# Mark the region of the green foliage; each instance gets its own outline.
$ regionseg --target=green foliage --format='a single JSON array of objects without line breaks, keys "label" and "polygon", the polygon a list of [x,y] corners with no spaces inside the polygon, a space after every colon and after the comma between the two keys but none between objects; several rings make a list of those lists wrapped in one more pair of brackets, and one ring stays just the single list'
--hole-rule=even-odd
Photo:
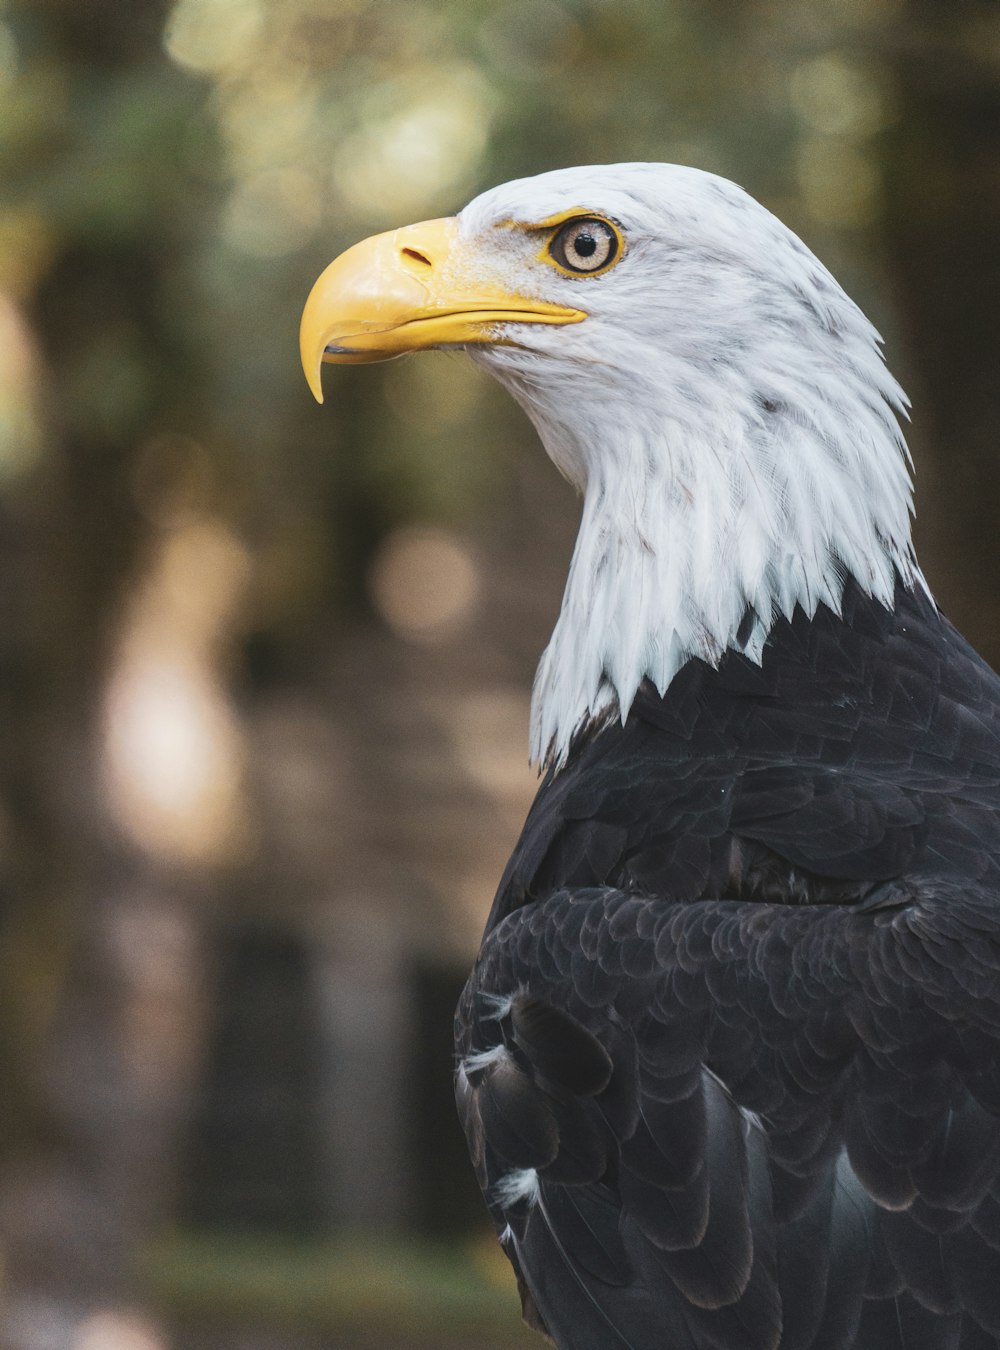
[{"label": "green foliage", "polygon": [[147,1267],[150,1296],[171,1318],[195,1325],[229,1320],[256,1327],[268,1323],[356,1338],[353,1343],[374,1346],[431,1344],[442,1347],[475,1345],[483,1350],[508,1350],[539,1345],[538,1338],[519,1323],[513,1277],[497,1247],[461,1248],[398,1240],[373,1242],[359,1234],[324,1243],[214,1235],[173,1235],[150,1248]]},{"label": "green foliage", "polygon": [[[445,382],[427,362],[404,374],[393,367],[328,379],[331,397],[322,413],[310,404],[298,370],[294,338],[299,309],[313,277],[337,251],[367,232],[450,211],[491,182],[568,163],[657,157],[697,163],[738,178],[824,242],[829,231],[822,212],[840,213],[840,226],[870,222],[878,200],[856,203],[830,175],[872,177],[867,145],[880,119],[852,119],[851,106],[877,98],[884,72],[870,52],[860,64],[848,54],[826,73],[826,131],[797,90],[816,55],[867,40],[894,17],[890,0],[865,6],[671,1],[525,0],[179,0],[162,12],[162,44],[114,43],[110,20],[100,42],[56,0],[48,6],[14,3],[0,31],[0,165],[9,185],[0,220],[11,290],[28,298],[56,285],[53,306],[67,303],[65,270],[89,267],[94,254],[133,256],[129,287],[149,287],[148,303],[125,315],[91,289],[70,287],[80,306],[50,361],[44,398],[87,442],[115,440],[111,472],[124,472],[146,433],[183,432],[204,443],[217,468],[217,499],[262,549],[282,518],[312,518],[300,575],[324,610],[361,593],[364,568],[383,531],[406,519],[458,519],[489,501],[503,481],[503,461],[483,451],[442,459],[444,440],[472,446],[484,424],[484,384],[455,366]],[[489,420],[524,441],[515,412],[490,400]],[[442,390],[453,381],[460,407],[447,411]],[[307,579],[316,568],[335,581],[325,587]],[[8,416],[10,438],[25,424]],[[25,462],[8,446],[12,466]]]}]

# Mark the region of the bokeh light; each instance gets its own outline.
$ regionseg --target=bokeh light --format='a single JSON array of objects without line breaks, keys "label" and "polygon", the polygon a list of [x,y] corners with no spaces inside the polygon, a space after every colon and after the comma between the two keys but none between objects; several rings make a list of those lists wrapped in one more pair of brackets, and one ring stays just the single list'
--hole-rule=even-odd
[{"label": "bokeh light", "polygon": [[827,53],[801,63],[793,70],[790,79],[790,96],[793,109],[816,133],[831,136],[867,137],[885,129],[899,114],[886,72],[862,68],[839,53]]},{"label": "bokeh light", "polygon": [[371,574],[372,595],[381,614],[396,632],[409,639],[421,642],[436,642],[454,633],[474,612],[481,591],[477,567],[467,548],[457,539],[439,529],[406,527],[389,534],[373,564]]},{"label": "bokeh light", "polygon": [[106,777],[110,804],[121,825],[136,842],[157,856],[185,863],[215,864],[232,858],[246,837],[242,781],[244,754],[243,739],[235,713],[218,680],[220,638],[247,579],[247,555],[232,535],[216,522],[195,519],[170,530],[129,607],[107,691],[105,718]]},{"label": "bokeh light", "polygon": [[73,1341],[72,1350],[167,1350],[167,1342],[151,1321],[134,1312],[107,1310],[92,1314],[80,1327]]},{"label": "bokeh light", "polygon": [[224,77],[244,68],[256,53],[265,25],[265,7],[261,0],[177,0],[165,28],[164,43],[167,51],[174,60],[193,70]]},{"label": "bokeh light", "polygon": [[43,448],[43,435],[37,412],[35,395],[36,385],[35,351],[29,327],[14,303],[0,292],[0,483],[24,474],[39,461]]},{"label": "bokeh light", "polygon": [[470,65],[449,63],[384,84],[367,102],[371,110],[357,131],[337,141],[334,156],[334,181],[341,194],[359,213],[384,212],[401,215],[420,210],[425,202],[468,181],[489,139],[491,94],[484,78]]}]

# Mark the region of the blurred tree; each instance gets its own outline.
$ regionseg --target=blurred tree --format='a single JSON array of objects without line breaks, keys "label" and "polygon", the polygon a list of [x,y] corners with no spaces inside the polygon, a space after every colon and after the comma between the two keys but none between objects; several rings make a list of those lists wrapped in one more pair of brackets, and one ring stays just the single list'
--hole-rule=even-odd
[{"label": "blurred tree", "polygon": [[163,1102],[184,1072],[185,1050],[165,1054],[161,1035],[138,1042],[135,1018],[153,1003],[182,1030],[194,1005],[185,984],[196,965],[196,941],[183,914],[183,887],[176,877],[153,881],[103,810],[100,712],[124,587],[150,537],[131,481],[137,460],[158,434],[200,426],[206,391],[189,333],[165,295],[173,264],[208,196],[182,167],[179,144],[201,93],[194,82],[162,61],[162,7],[126,0],[95,7],[52,1],[11,10],[1,30],[18,78],[5,86],[0,155],[8,190],[3,209],[5,284],[30,326],[41,435],[33,462],[16,456],[16,426],[3,445],[12,464],[3,491],[5,578],[12,603],[3,623],[3,749],[0,775],[8,898],[3,917],[4,1078],[20,1088],[5,1091],[2,1215],[5,1238],[5,1345],[68,1344],[77,1321],[102,1303],[133,1298],[136,1241],[165,1195],[160,1157],[172,1123]]},{"label": "blurred tree", "polygon": [[1000,14],[991,0],[961,0],[944,8],[929,0],[907,0],[887,52],[900,93],[902,115],[886,147],[886,247],[915,380],[914,445],[920,457],[918,535],[932,586],[948,615],[997,667],[1000,663],[1000,558],[995,543],[1000,511],[1000,382],[998,376],[1000,264]]}]

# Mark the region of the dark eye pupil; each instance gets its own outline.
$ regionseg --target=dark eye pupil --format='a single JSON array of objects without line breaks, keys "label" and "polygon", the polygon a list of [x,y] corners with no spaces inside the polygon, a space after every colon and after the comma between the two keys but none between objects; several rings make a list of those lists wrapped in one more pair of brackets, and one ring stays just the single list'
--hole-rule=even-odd
[{"label": "dark eye pupil", "polygon": [[574,241],[574,248],[576,253],[585,258],[591,257],[596,252],[598,245],[596,238],[591,233],[582,233],[577,235]]}]

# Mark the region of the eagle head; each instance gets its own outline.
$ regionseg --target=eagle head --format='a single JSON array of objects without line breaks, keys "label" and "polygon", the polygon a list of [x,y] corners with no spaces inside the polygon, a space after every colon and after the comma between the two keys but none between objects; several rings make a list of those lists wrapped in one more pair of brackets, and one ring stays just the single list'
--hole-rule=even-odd
[{"label": "eagle head", "polygon": [[910,542],[911,490],[908,455],[898,419],[906,398],[882,361],[880,336],[802,240],[739,187],[712,174],[677,165],[636,163],[560,170],[491,188],[450,219],[423,222],[365,240],[337,258],[318,279],[306,303],[301,329],[301,359],[311,390],[322,402],[321,365],[382,360],[424,348],[460,347],[505,385],[530,416],[554,464],[585,495],[581,526],[560,617],[539,669],[532,714],[535,758],[561,762],[579,726],[613,710],[624,719],[643,678],[664,692],[676,671],[693,656],[716,664],[732,647],[759,661],[772,624],[799,606],[811,615],[822,602],[837,611],[848,575],[888,607],[899,575],[910,584],[919,577]]}]

